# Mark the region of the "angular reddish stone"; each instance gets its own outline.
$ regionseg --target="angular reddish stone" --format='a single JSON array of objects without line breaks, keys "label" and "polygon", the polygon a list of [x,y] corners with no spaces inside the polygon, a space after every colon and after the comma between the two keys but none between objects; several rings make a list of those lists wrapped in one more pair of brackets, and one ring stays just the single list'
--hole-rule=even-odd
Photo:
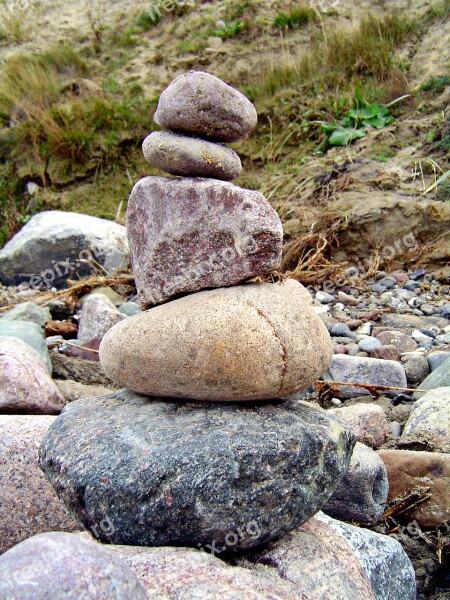
[{"label": "angular reddish stone", "polygon": [[280,266],[283,234],[281,222],[276,212],[260,192],[240,188],[230,183],[213,179],[185,178],[146,177],[138,182],[133,189],[129,200],[127,216],[127,227],[137,288],[141,305],[145,308],[161,303],[178,294],[234,285],[252,277],[265,274]]}]

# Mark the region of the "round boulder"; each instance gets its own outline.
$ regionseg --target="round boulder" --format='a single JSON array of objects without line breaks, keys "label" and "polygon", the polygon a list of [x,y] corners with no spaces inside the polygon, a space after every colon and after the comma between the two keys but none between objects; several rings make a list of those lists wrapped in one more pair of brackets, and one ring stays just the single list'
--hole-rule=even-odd
[{"label": "round boulder", "polygon": [[[320,409],[298,401],[263,403],[183,403],[176,401],[152,399],[124,390],[110,396],[80,400],[67,406],[46,435],[40,449],[40,465],[56,492],[79,522],[101,540],[109,543],[146,546],[185,545],[216,553],[228,554],[263,544],[304,522],[321,508],[347,471],[355,437],[349,428]],[[101,526],[107,519],[108,527]]]},{"label": "round boulder", "polygon": [[315,381],[328,367],[332,354],[332,345],[325,325],[303,298],[304,292],[299,286],[290,284],[249,284],[240,286],[199,292],[151,309],[119,323],[106,334],[100,347],[100,360],[107,375],[117,384],[142,394],[213,401],[256,400],[286,397],[305,388]]}]

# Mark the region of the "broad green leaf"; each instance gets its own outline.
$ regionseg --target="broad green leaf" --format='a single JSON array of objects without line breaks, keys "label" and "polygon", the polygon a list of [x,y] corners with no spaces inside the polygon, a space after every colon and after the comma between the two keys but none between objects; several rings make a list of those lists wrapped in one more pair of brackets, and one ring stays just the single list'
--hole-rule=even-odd
[{"label": "broad green leaf", "polygon": [[329,139],[329,143],[334,146],[345,146],[354,140],[358,138],[364,137],[366,135],[366,131],[361,128],[355,129],[349,128],[337,127],[331,135]]}]

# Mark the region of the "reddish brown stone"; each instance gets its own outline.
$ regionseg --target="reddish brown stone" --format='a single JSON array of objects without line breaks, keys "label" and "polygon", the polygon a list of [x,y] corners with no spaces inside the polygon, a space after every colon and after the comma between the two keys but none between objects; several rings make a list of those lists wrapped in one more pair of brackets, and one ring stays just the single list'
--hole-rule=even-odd
[{"label": "reddish brown stone", "polygon": [[191,178],[176,179],[161,177],[146,177],[138,182],[132,191],[128,207],[127,226],[137,287],[141,304],[145,308],[161,303],[178,294],[234,285],[254,276],[265,274],[280,266],[283,232],[281,222],[276,212],[259,192],[243,189],[229,183],[211,179]]},{"label": "reddish brown stone", "polygon": [[373,335],[384,345],[392,345],[396,347],[401,353],[414,351],[417,347],[417,343],[409,336],[399,331],[392,330],[390,331],[384,331]]},{"label": "reddish brown stone", "polygon": [[401,354],[397,347],[393,345],[383,345],[379,347],[372,350],[371,357],[375,358],[387,360],[391,360],[400,361]]},{"label": "reddish brown stone", "polygon": [[385,465],[387,470],[389,482],[389,492],[388,501],[405,497],[415,490],[421,489],[430,494],[429,498],[402,514],[402,518],[408,521],[416,520],[421,527],[432,528],[450,519],[450,455],[444,453],[401,450],[382,450],[378,452]]}]

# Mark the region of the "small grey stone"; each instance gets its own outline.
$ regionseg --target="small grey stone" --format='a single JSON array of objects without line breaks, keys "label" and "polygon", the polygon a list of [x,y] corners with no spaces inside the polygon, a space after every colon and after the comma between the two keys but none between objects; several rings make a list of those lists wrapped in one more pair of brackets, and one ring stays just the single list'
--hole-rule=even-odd
[{"label": "small grey stone", "polygon": [[389,428],[392,436],[395,437],[399,437],[401,433],[401,425],[400,423],[396,421],[393,421],[389,423]]},{"label": "small grey stone", "polygon": [[252,103],[241,93],[211,74],[198,71],[191,71],[178,77],[161,93],[155,117],[155,121],[166,129],[207,137],[218,141],[231,142],[237,141],[251,132],[257,124],[257,113]]},{"label": "small grey stone", "polygon": [[386,288],[382,285],[378,283],[371,285],[371,290],[376,293],[382,293],[384,292]]},{"label": "small grey stone", "polygon": [[418,356],[413,356],[406,362],[405,367],[405,371],[408,383],[413,384],[419,383],[423,381],[427,376],[429,374],[430,370],[427,358],[421,355],[416,355]]},{"label": "small grey stone", "polygon": [[427,304],[422,304],[420,308],[420,309],[424,315],[430,316],[434,314],[439,312],[435,306]]},{"label": "small grey stone", "polygon": [[121,304],[119,307],[119,311],[129,317],[133,316],[142,312],[142,310],[138,304],[134,302],[128,302]]},{"label": "small grey stone", "polygon": [[[374,385],[380,385],[407,388],[407,383],[405,372],[401,363],[395,361],[344,355],[333,355],[329,369],[329,376],[326,380],[351,383],[356,382]],[[368,390],[364,388],[353,386],[341,386],[337,395],[341,398],[350,398],[369,394]],[[396,395],[396,392],[386,391],[384,395]]]},{"label": "small grey stone", "polygon": [[51,427],[40,448],[40,465],[60,497],[78,520],[89,529],[107,516],[115,529],[107,535],[99,529],[99,539],[112,543],[143,545],[184,545],[195,546],[214,543],[220,548],[227,545],[227,533],[238,531],[250,521],[256,521],[262,535],[257,539],[245,536],[228,549],[231,553],[265,543],[301,524],[317,512],[338,484],[347,470],[355,440],[353,432],[334,417],[306,403],[293,401],[254,403],[182,403],[178,401],[151,399],[124,390],[116,394],[96,399],[83,399],[68,405]]},{"label": "small grey stone", "polygon": [[167,131],[152,132],[143,142],[143,152],[147,161],[151,165],[174,175],[193,177],[208,177],[228,181],[235,179],[241,172],[242,168],[239,156],[230,148],[224,145]]},{"label": "small grey stone", "polygon": [[387,289],[392,289],[397,283],[396,279],[393,277],[387,276],[378,281],[378,285],[382,286]]},{"label": "small grey stone", "polygon": [[433,339],[433,338],[422,333],[422,332],[418,330],[414,330],[411,334],[411,338],[418,343],[428,342],[432,343]]},{"label": "small grey stone", "polygon": [[438,343],[443,344],[450,344],[450,333],[448,333],[441,335],[437,335],[436,338],[435,338]]},{"label": "small grey stone", "polygon": [[98,544],[82,536],[61,532],[50,532],[37,535],[24,541],[0,556],[0,598],[31,600],[63,600],[79,598],[94,600],[146,600],[147,596],[142,585],[126,564]]},{"label": "small grey stone", "polygon": [[430,327],[432,325],[442,328],[449,324],[447,320],[439,316],[419,316],[406,314],[384,313],[381,317],[382,324],[393,329],[417,329]]},{"label": "small grey stone", "polygon": [[317,291],[315,295],[315,299],[322,304],[328,304],[334,302],[335,302],[336,298],[332,295],[326,292],[320,290],[318,291]]},{"label": "small grey stone", "polygon": [[28,321],[33,322],[42,327],[49,321],[52,320],[51,313],[47,307],[42,307],[32,302],[26,302],[16,306],[9,310],[3,313],[0,313],[0,320],[18,321]]},{"label": "small grey stone", "polygon": [[336,337],[346,337],[350,339],[354,339],[355,335],[345,323],[335,323],[331,328],[330,332],[331,336]]},{"label": "small grey stone", "polygon": [[439,367],[443,362],[450,358],[450,351],[441,351],[439,352],[434,352],[428,355],[427,359],[430,367],[431,371],[433,371]]},{"label": "small grey stone", "polygon": [[[435,451],[450,453],[450,387],[443,387],[443,386],[425,393],[413,406],[412,410],[403,430],[402,437],[406,436],[419,437],[424,440],[428,441]],[[441,368],[447,363],[445,363],[428,377],[432,377]],[[424,386],[426,379],[422,385]]]},{"label": "small grey stone", "polygon": [[384,510],[388,495],[388,480],[385,465],[376,452],[358,441],[353,451],[348,471],[327,502],[322,508],[323,512],[337,519],[368,524],[376,523]]},{"label": "small grey stone", "polygon": [[77,339],[80,343],[84,343],[94,339],[102,339],[111,328],[118,323],[127,317],[118,310],[110,300],[104,294],[92,294],[85,298],[79,318],[79,326]]},{"label": "small grey stone", "polygon": [[359,341],[358,345],[361,350],[365,352],[370,353],[376,348],[380,347],[382,345],[380,341],[376,338],[372,337],[367,337],[369,338],[364,338]]},{"label": "small grey stone", "polygon": [[420,284],[415,281],[411,280],[409,281],[408,281],[403,284],[403,288],[406,290],[413,291],[418,288],[420,288]]}]

